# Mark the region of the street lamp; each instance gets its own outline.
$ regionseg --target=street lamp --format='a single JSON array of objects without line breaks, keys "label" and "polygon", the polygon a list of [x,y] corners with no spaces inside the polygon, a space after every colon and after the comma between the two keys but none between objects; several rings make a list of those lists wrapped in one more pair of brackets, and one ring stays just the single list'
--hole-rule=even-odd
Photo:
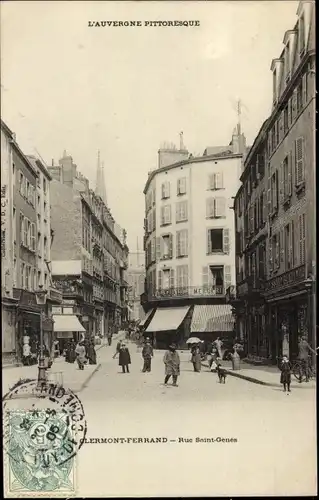
[{"label": "street lamp", "polygon": [[41,306],[40,317],[40,352],[38,370],[38,388],[40,388],[46,384],[46,371],[44,361],[44,349],[43,326],[43,319],[44,309],[46,302],[47,294],[47,290],[43,290],[43,285],[39,285],[39,290],[35,291],[36,298],[37,304]]}]

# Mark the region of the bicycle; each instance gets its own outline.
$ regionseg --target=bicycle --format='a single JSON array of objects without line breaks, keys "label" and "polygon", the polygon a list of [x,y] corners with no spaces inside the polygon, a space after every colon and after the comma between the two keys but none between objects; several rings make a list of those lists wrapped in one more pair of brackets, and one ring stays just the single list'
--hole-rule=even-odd
[{"label": "bicycle", "polygon": [[293,362],[292,367],[292,372],[294,376],[299,382],[300,383],[307,379],[307,374],[306,372],[308,368],[308,380],[312,380],[311,379],[316,377],[316,371],[315,366],[312,366],[310,362],[307,368],[305,362],[302,360],[297,359]]}]

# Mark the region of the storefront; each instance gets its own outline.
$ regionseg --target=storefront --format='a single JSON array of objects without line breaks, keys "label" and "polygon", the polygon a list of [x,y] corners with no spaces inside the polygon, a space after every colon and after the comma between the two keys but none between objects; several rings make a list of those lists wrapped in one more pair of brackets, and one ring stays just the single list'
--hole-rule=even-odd
[{"label": "storefront", "polygon": [[53,315],[54,327],[54,331],[55,337],[58,342],[59,349],[61,355],[68,344],[72,339],[77,343],[82,338],[85,333],[85,329],[80,322],[77,316],[73,314],[63,314],[59,315]]},{"label": "storefront", "polygon": [[187,314],[190,310],[190,306],[182,306],[184,307],[164,308],[157,308],[149,324],[145,330],[145,334],[151,338],[155,347],[159,349],[164,349],[168,347],[170,343],[174,342],[179,347],[183,347],[185,343],[185,339],[187,336],[185,329],[185,322]]}]

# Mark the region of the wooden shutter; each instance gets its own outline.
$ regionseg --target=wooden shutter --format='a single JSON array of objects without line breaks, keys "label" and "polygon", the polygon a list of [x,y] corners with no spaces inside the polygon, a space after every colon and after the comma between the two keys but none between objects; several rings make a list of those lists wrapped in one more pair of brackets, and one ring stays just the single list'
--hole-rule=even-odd
[{"label": "wooden shutter", "polygon": [[156,212],[155,208],[152,212],[152,226],[153,232],[156,228]]},{"label": "wooden shutter", "polygon": [[300,251],[299,249],[300,255],[300,265],[304,264],[305,262],[305,215],[303,214],[299,216],[299,241]]},{"label": "wooden shutter", "polygon": [[231,267],[230,265],[226,265],[224,268],[224,293],[225,293],[227,289],[231,286]]},{"label": "wooden shutter", "polygon": [[181,231],[177,231],[176,234],[176,257],[180,257],[181,255]]},{"label": "wooden shutter", "polygon": [[165,197],[165,183],[162,183],[161,188],[161,196],[163,200]]},{"label": "wooden shutter", "polygon": [[290,242],[291,248],[291,267],[293,268],[295,264],[295,249],[294,251],[295,243],[295,236],[294,221],[291,221],[290,227],[290,231],[291,243]]},{"label": "wooden shutter", "polygon": [[184,203],[184,220],[188,220],[188,203],[186,200]]},{"label": "wooden shutter", "polygon": [[270,238],[268,240],[268,252],[269,268],[270,272],[273,271],[274,267],[273,254],[273,240],[274,239]]},{"label": "wooden shutter", "polygon": [[211,234],[211,230],[209,229],[207,229],[207,254],[211,254],[212,252],[212,245]]},{"label": "wooden shutter", "polygon": [[177,194],[181,194],[181,179],[177,179]]},{"label": "wooden shutter", "polygon": [[280,167],[278,171],[279,190],[279,203],[282,204],[284,200],[285,192],[285,183],[284,166],[285,162],[281,162]]},{"label": "wooden shutter", "polygon": [[283,228],[280,232],[279,246],[280,254],[280,266],[282,269],[286,269],[287,262],[286,264],[285,260],[285,249],[284,242],[285,244],[284,235],[284,230]]},{"label": "wooden shutter", "polygon": [[225,228],[227,229],[223,229],[223,252],[227,254],[229,254],[230,248],[230,242],[229,233],[229,229]]},{"label": "wooden shutter", "polygon": [[156,288],[161,289],[162,289],[162,270],[159,270],[158,273],[158,287]]},{"label": "wooden shutter", "polygon": [[174,274],[174,269],[170,269],[170,288],[174,288],[174,276],[175,272]]},{"label": "wooden shutter", "polygon": [[223,173],[221,172],[219,172],[215,174],[215,189],[222,189],[223,187]]},{"label": "wooden shutter", "polygon": [[31,248],[34,252],[36,249],[36,243],[35,238],[36,240],[35,231],[35,224],[33,223],[31,223]]},{"label": "wooden shutter", "polygon": [[288,157],[288,177],[287,182],[288,180],[287,192],[288,196],[291,196],[292,194],[292,154],[293,153],[289,152]]},{"label": "wooden shutter", "polygon": [[184,231],[184,256],[188,256],[188,231],[186,228]]},{"label": "wooden shutter", "polygon": [[292,118],[291,113],[291,97],[288,101],[287,106],[287,120],[288,128],[290,127]]},{"label": "wooden shutter", "polygon": [[225,217],[225,215],[226,199],[223,197],[218,197],[216,198],[215,199],[215,217]]},{"label": "wooden shutter", "polygon": [[209,174],[208,179],[208,189],[210,190],[214,190],[215,188],[215,174],[213,173],[211,174]]},{"label": "wooden shutter", "polygon": [[157,237],[156,240],[156,259],[158,262],[161,258],[161,237]]},{"label": "wooden shutter", "polygon": [[164,208],[162,205],[161,210],[161,225],[165,224],[164,223]]},{"label": "wooden shutter", "polygon": [[304,168],[303,151],[304,149],[303,140],[302,136],[295,141],[295,151],[296,179],[296,185],[297,185],[301,184],[304,180]]},{"label": "wooden shutter", "polygon": [[203,266],[202,269],[202,283],[204,287],[207,287],[208,285],[208,272],[209,274],[208,266]]},{"label": "wooden shutter", "polygon": [[284,112],[283,110],[280,114],[278,122],[279,133],[278,134],[279,138],[279,142],[280,142],[284,135]]},{"label": "wooden shutter", "polygon": [[214,198],[208,198],[206,201],[206,216],[209,217],[213,217],[214,215]]},{"label": "wooden shutter", "polygon": [[251,205],[250,208],[250,233],[253,233],[254,231],[254,205]]},{"label": "wooden shutter", "polygon": [[307,72],[303,75],[302,80],[302,89],[303,93],[302,98],[302,103],[303,107],[305,107],[307,103],[308,99],[307,86]]},{"label": "wooden shutter", "polygon": [[173,258],[173,235],[171,234],[169,234],[169,258]]}]

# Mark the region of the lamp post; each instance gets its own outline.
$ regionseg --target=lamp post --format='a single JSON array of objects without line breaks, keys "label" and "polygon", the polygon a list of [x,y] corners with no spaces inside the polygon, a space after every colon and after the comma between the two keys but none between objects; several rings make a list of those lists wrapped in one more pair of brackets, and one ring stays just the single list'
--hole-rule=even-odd
[{"label": "lamp post", "polygon": [[40,388],[46,384],[46,373],[44,361],[44,349],[43,326],[43,318],[45,303],[46,305],[47,290],[43,290],[43,285],[39,285],[39,290],[35,291],[36,298],[37,304],[41,306],[40,319],[40,352],[38,370],[38,388]]}]

